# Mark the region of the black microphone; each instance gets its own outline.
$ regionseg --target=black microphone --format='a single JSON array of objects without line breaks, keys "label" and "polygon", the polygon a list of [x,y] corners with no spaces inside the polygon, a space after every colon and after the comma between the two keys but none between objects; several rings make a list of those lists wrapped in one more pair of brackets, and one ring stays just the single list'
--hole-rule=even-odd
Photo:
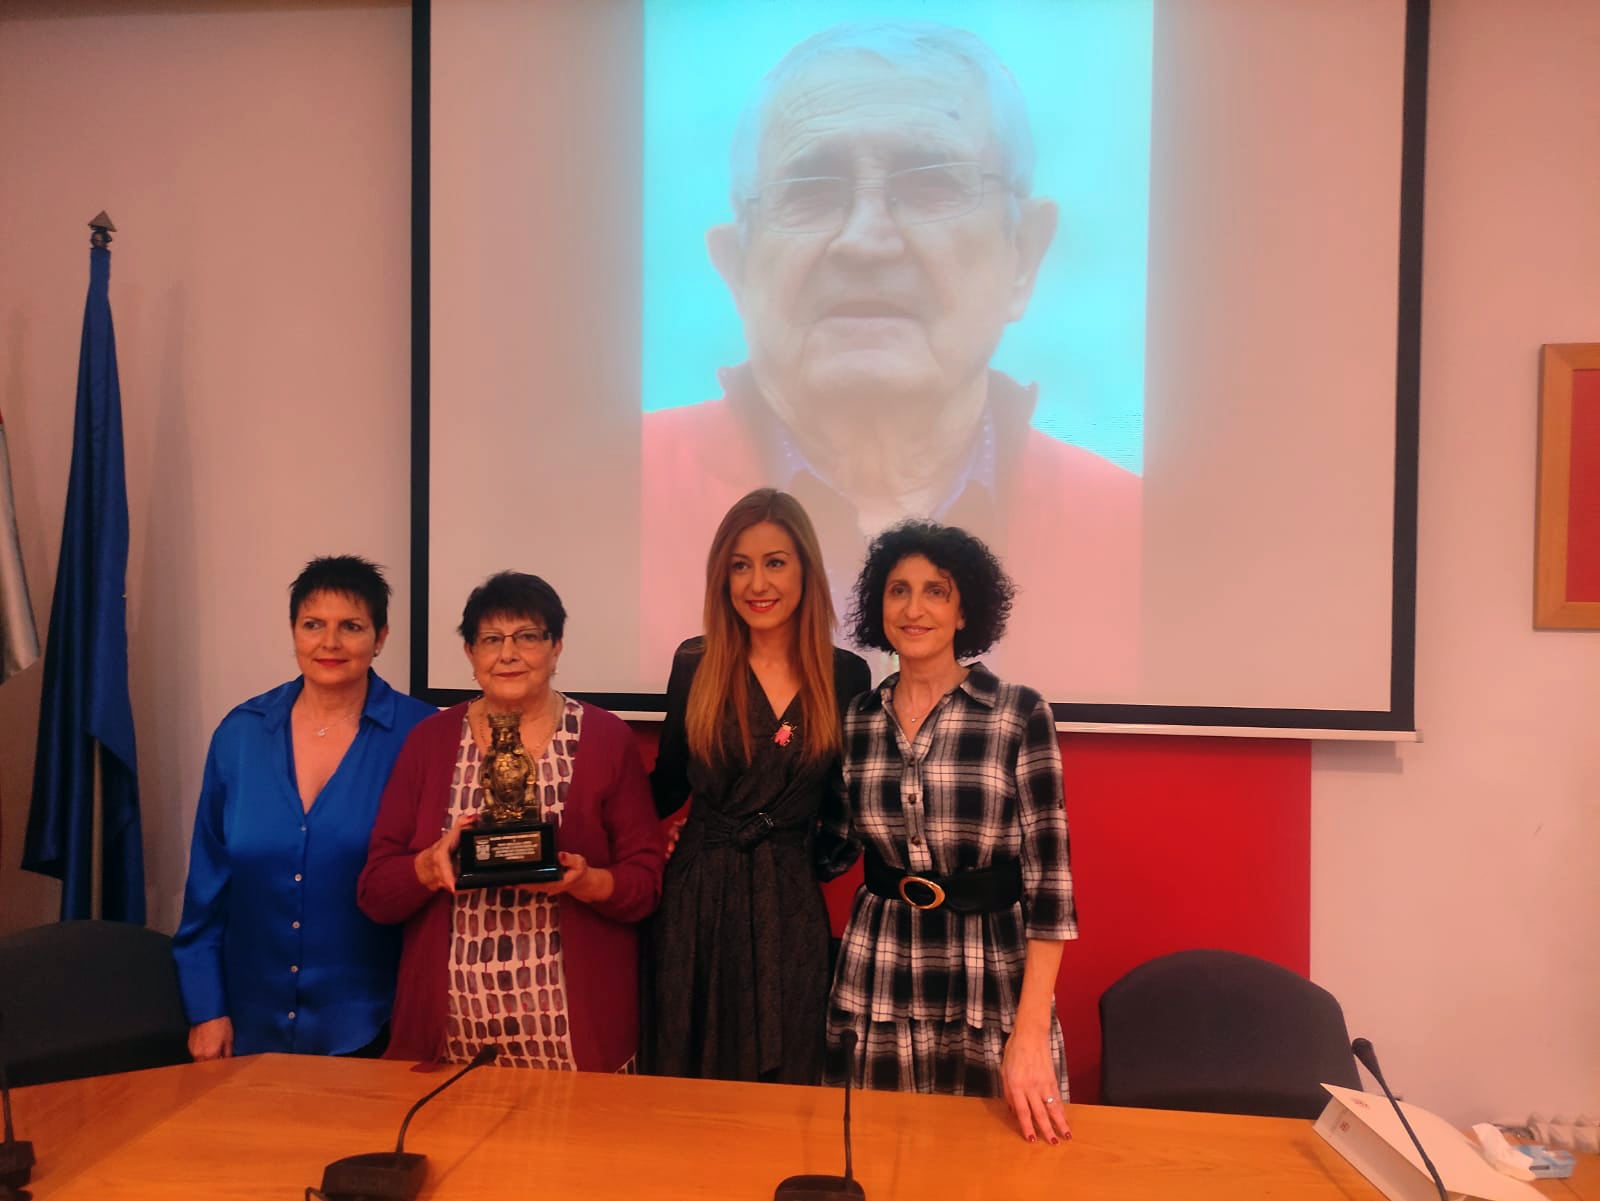
[{"label": "black microphone", "polygon": [[853,1198],[865,1201],[864,1189],[852,1178],[852,1154],[850,1128],[850,1084],[854,1071],[854,1054],[857,1043],[857,1034],[852,1030],[846,1030],[840,1039],[847,1062],[845,1078],[844,1119],[843,1125],[845,1158],[844,1176],[820,1175],[802,1175],[792,1176],[781,1181],[775,1190],[774,1201],[837,1201],[841,1198]]},{"label": "black microphone", "polygon": [[1352,1053],[1375,1079],[1389,1100],[1433,1180],[1442,1201],[1449,1201],[1449,1196],[1440,1176],[1405,1115],[1398,1101],[1387,1084],[1380,1069],[1372,1044],[1366,1038],[1356,1038],[1351,1045]]},{"label": "black microphone", "polygon": [[496,1044],[489,1044],[482,1047],[469,1064],[417,1101],[403,1118],[394,1152],[370,1153],[346,1157],[329,1164],[325,1169],[319,1193],[328,1201],[412,1201],[418,1194],[426,1175],[426,1156],[404,1152],[405,1133],[413,1117],[425,1104],[473,1070],[491,1063],[497,1058],[501,1048]]},{"label": "black microphone", "polygon": [[[31,1171],[36,1161],[31,1141],[20,1141],[15,1138],[9,1085],[5,1068],[6,1057],[4,1045],[0,1041],[0,1106],[3,1110],[4,1141],[0,1145],[0,1196],[28,1196],[22,1190],[31,1178]],[[3,1017],[0,1017],[0,1029],[3,1029]]]}]

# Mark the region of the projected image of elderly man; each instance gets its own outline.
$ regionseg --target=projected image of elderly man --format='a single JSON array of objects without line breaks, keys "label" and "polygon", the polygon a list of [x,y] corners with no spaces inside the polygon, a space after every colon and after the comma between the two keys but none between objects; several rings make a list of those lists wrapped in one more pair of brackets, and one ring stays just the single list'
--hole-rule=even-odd
[{"label": "projected image of elderly man", "polygon": [[842,25],[799,44],[769,73],[742,118],[730,156],[733,219],[706,234],[711,260],[730,290],[743,323],[749,362],[721,371],[722,399],[646,416],[644,457],[646,556],[675,554],[753,483],[782,487],[799,496],[816,519],[833,575],[848,579],[868,538],[906,516],[933,516],[981,531],[1019,565],[1019,649],[1050,656],[1035,668],[1057,686],[1117,686],[1129,674],[1137,606],[1138,480],[1101,457],[1030,428],[1037,393],[989,367],[1006,325],[1023,318],[1059,219],[1055,202],[1032,194],[1033,144],[1023,98],[1013,78],[988,47],[970,33],[927,23]]}]

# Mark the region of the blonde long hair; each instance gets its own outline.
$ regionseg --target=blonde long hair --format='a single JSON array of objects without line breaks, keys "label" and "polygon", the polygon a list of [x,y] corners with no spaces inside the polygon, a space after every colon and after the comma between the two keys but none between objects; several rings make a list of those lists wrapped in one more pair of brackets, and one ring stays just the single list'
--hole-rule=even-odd
[{"label": "blonde long hair", "polygon": [[835,691],[832,637],[835,615],[817,536],[808,515],[795,497],[771,487],[750,492],[733,505],[719,525],[707,557],[704,614],[705,651],[687,700],[686,731],[691,754],[710,764],[720,761],[725,714],[731,707],[737,721],[745,764],[754,757],[748,716],[750,629],[733,607],[729,592],[729,577],[734,545],[744,530],[766,521],[784,528],[795,545],[802,570],[802,596],[793,620],[798,624],[791,646],[792,664],[800,679],[803,758],[815,761],[838,753],[841,735]]}]

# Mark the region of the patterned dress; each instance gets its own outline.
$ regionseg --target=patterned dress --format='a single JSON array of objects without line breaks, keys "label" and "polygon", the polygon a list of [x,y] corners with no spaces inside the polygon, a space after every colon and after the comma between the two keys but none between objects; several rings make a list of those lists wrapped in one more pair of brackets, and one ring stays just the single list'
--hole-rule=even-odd
[{"label": "patterned dress", "polygon": [[[908,741],[891,714],[895,675],[855,702],[847,713],[844,737],[845,801],[824,811],[823,828],[832,838],[861,840],[894,869],[940,876],[1021,861],[1022,901],[1003,911],[964,915],[941,909],[923,910],[858,889],[841,951],[829,1005],[827,1083],[842,1084],[846,1067],[838,1043],[845,1029],[855,1030],[859,1043],[854,1078],[869,1088],[976,1095],[1001,1094],[1000,1064],[1020,996],[1028,939],[1063,940],[1077,937],[1059,747],[1050,707],[1035,691],[998,681],[980,664],[973,664],[966,679],[937,703],[914,738]],[[1063,1041],[1052,1007],[1050,1039],[1063,1101],[1068,1095]]]},{"label": "patterned dress", "polygon": [[[454,896],[450,947],[445,1060],[466,1063],[487,1043],[501,1044],[498,1065],[575,1070],[562,965],[559,903],[554,897],[503,887],[463,891]],[[566,697],[560,726],[535,764],[540,818],[559,825],[581,732],[582,706]],[[479,812],[486,804],[480,780],[482,758],[468,720],[463,719],[448,817]]]}]

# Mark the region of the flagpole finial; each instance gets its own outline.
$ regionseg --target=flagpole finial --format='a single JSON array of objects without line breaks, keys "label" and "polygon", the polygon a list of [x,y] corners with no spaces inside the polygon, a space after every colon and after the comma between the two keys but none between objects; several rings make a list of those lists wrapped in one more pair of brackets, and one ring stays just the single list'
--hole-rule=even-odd
[{"label": "flagpole finial", "polygon": [[93,231],[91,238],[91,246],[104,249],[112,239],[111,235],[115,232],[116,228],[106,212],[102,210],[88,223]]}]

